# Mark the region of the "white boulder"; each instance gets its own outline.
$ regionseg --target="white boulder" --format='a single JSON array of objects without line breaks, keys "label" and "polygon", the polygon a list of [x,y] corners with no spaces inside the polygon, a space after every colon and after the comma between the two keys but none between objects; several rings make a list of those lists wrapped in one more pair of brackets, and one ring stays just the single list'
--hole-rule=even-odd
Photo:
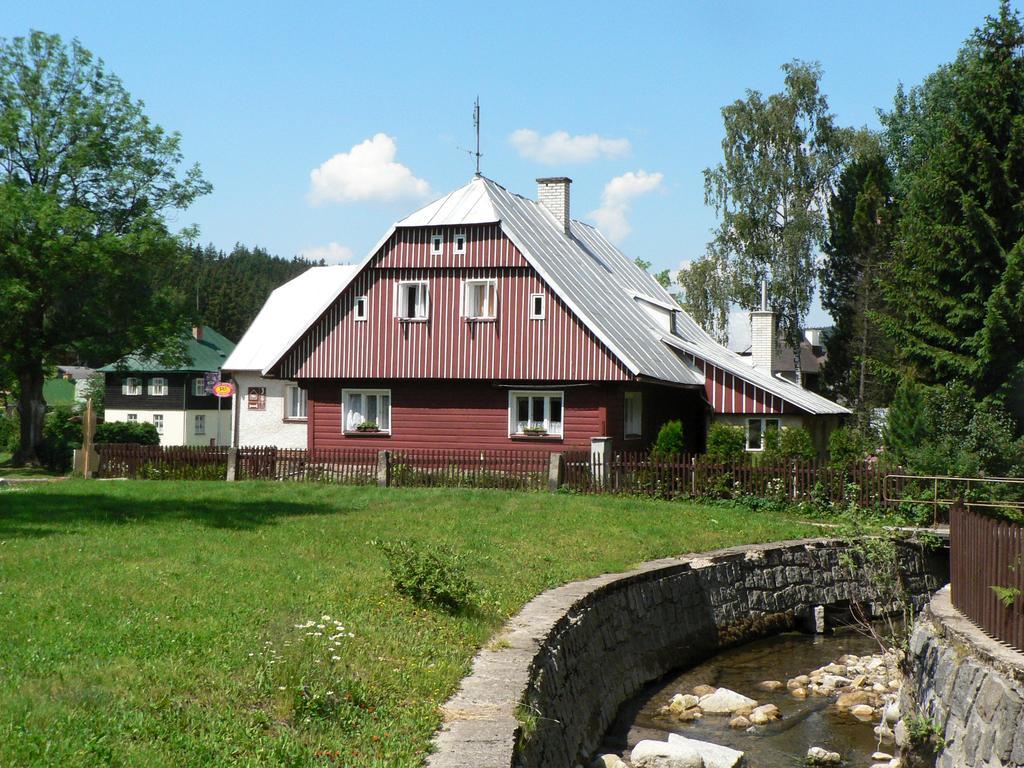
[{"label": "white boulder", "polygon": [[703,760],[705,768],[735,768],[743,763],[744,752],[709,742],[692,739],[676,734],[670,734],[667,742],[685,744],[697,750]]},{"label": "white boulder", "polygon": [[704,768],[704,762],[699,752],[691,746],[678,743],[666,742],[651,740],[641,740],[633,749],[630,756],[630,762],[634,768]]},{"label": "white boulder", "polygon": [[814,746],[808,749],[806,756],[807,762],[813,765],[829,765],[838,764],[842,761],[839,753],[829,751],[821,747]]},{"label": "white boulder", "polygon": [[757,701],[731,690],[724,688],[719,688],[713,692],[701,697],[699,701],[699,705],[705,714],[715,714],[728,715],[743,709],[751,710],[759,705]]},{"label": "white boulder", "polygon": [[592,762],[590,768],[628,768],[627,764],[616,754],[611,753],[598,756]]}]

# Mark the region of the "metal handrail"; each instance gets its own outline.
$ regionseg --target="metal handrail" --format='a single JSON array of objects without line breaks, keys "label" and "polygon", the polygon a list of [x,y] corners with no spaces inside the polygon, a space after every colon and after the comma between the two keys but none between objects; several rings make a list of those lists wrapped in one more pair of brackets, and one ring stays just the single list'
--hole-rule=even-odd
[{"label": "metal handrail", "polygon": [[[974,507],[1024,509],[1024,500],[1020,501],[1007,500],[1002,502],[970,501],[969,497],[972,483],[1003,485],[1024,485],[1024,478],[996,477],[978,477],[923,475],[887,474],[882,482],[883,499],[885,503],[903,503],[933,506],[933,523],[937,523],[939,506],[949,507],[955,504],[962,504],[968,508]],[[932,499],[907,499],[890,497],[890,480],[932,481]],[[967,482],[965,493],[954,498],[939,498],[939,482]]]}]

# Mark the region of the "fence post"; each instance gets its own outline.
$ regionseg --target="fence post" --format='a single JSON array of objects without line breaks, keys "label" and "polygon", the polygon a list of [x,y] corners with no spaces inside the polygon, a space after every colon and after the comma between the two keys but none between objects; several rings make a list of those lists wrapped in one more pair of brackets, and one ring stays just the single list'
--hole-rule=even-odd
[{"label": "fence post", "polygon": [[227,451],[227,462],[226,479],[228,482],[237,480],[237,459],[238,449],[234,447],[229,447]]},{"label": "fence post", "polygon": [[611,459],[611,443],[612,439],[609,437],[591,437],[591,465],[595,480],[598,485],[603,486],[610,480]]},{"label": "fence post", "polygon": [[548,482],[548,491],[553,492],[558,491],[564,481],[564,458],[562,453],[552,453],[549,459]]},{"label": "fence post", "polygon": [[391,453],[387,450],[382,450],[378,452],[378,457],[376,474],[377,484],[380,487],[389,487],[391,484]]}]

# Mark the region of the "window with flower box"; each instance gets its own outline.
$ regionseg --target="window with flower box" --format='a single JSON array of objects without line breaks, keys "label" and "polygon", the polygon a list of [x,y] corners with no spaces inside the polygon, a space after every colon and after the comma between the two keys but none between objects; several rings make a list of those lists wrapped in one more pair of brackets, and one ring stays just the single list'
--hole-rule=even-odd
[{"label": "window with flower box", "polygon": [[343,412],[342,417],[343,432],[360,434],[391,433],[391,403],[390,390],[342,389]]},{"label": "window with flower box", "polygon": [[509,395],[509,436],[525,436],[542,437],[546,436],[561,437],[563,433],[563,393],[556,391],[512,391]]}]

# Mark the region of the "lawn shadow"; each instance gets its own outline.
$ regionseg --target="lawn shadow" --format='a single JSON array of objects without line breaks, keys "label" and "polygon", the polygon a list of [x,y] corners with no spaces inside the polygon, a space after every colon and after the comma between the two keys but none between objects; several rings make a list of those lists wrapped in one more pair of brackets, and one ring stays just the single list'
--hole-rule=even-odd
[{"label": "lawn shadow", "polygon": [[67,527],[73,523],[142,524],[169,521],[192,521],[211,528],[248,531],[275,524],[280,518],[327,514],[344,514],[352,511],[352,507],[324,502],[294,501],[282,499],[231,499],[183,496],[173,499],[136,497],[61,489],[61,491],[44,493],[0,492],[0,538],[37,538],[74,532]]}]

